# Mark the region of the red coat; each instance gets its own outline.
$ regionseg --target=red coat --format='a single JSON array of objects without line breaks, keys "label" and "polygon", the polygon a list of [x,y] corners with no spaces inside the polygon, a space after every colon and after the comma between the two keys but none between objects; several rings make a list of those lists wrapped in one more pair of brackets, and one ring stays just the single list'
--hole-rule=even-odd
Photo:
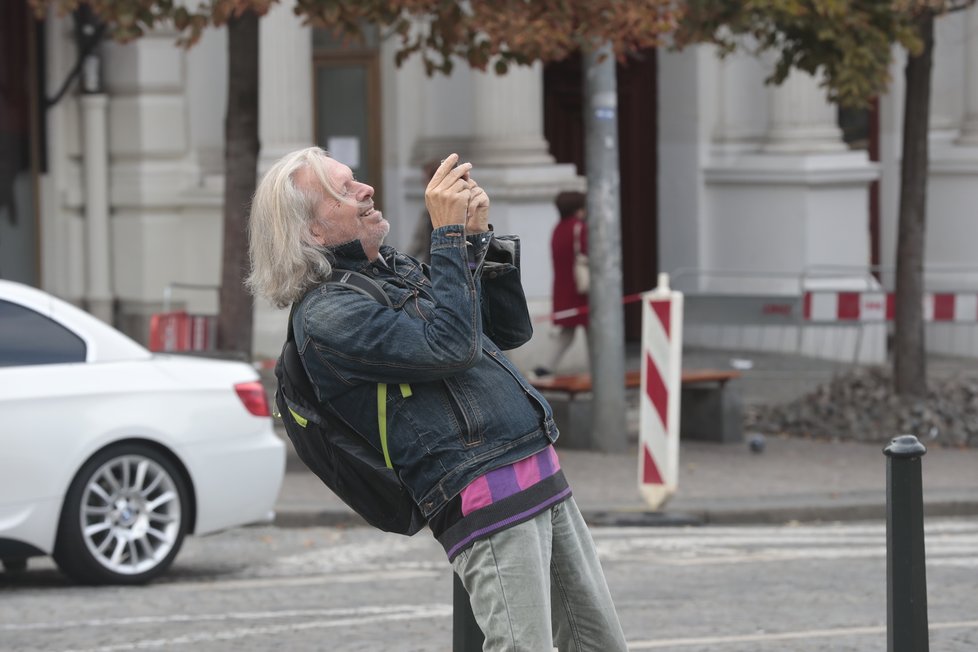
[{"label": "red coat", "polygon": [[[584,220],[574,217],[568,217],[559,221],[553,232],[551,240],[551,249],[553,265],[553,285],[552,300],[554,312],[575,308],[587,307],[588,301],[587,295],[578,293],[573,279],[574,239],[575,224],[580,224],[580,248],[583,253],[587,253],[587,226]],[[587,313],[552,320],[555,325],[567,327],[581,325],[587,326],[588,322]]]}]

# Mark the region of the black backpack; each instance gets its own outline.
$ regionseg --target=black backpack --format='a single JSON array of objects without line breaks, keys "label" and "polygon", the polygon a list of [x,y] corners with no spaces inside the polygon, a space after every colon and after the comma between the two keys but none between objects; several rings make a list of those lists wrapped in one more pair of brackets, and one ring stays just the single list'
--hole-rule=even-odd
[{"label": "black backpack", "polygon": [[[425,526],[426,520],[382,452],[378,451],[336,413],[319,403],[296,346],[292,322],[295,309],[295,303],[289,315],[287,339],[275,367],[278,384],[275,401],[289,437],[301,461],[313,472],[340,498],[369,524],[384,531],[412,535]],[[376,281],[355,272],[336,270],[327,282],[345,284],[386,305],[391,306],[389,298]],[[380,385],[377,391],[386,391],[386,385]],[[386,423],[381,423],[382,432],[386,432]]]}]

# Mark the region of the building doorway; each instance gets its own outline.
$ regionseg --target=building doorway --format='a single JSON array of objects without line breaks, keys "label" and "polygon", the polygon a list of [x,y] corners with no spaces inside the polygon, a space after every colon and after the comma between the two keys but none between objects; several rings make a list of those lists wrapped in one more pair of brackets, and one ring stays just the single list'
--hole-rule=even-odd
[{"label": "building doorway", "polygon": [[11,0],[0,3],[0,278],[38,286],[40,282],[39,238],[36,183],[39,171],[38,46],[41,30],[25,0]]},{"label": "building doorway", "polygon": [[382,171],[381,160],[380,72],[378,48],[379,38],[376,29],[364,28],[364,43],[351,43],[335,36],[328,30],[314,30],[314,113],[316,142],[338,160],[349,166],[358,180],[373,186],[379,204],[383,195],[381,184]]},{"label": "building doorway", "polygon": [[[623,289],[625,296],[650,289],[655,286],[658,269],[657,208],[657,66],[655,49],[649,49],[630,57],[626,63],[617,65],[621,215]],[[550,144],[550,152],[559,163],[575,163],[579,174],[585,175],[582,77],[580,56],[572,56],[560,62],[549,64],[544,68],[544,134]],[[627,341],[636,341],[641,339],[641,307],[638,302],[625,305],[625,328]]]}]

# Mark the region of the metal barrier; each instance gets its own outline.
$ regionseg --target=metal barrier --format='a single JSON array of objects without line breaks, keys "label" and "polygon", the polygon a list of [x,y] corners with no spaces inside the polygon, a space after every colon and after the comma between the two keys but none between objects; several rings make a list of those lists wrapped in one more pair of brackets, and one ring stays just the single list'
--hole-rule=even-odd
[{"label": "metal barrier", "polygon": [[[873,328],[861,323],[812,323],[806,319],[804,298],[806,291],[821,289],[823,284],[817,281],[805,281],[801,272],[766,272],[735,270],[706,270],[686,268],[677,271],[673,285],[684,292],[686,299],[686,339],[688,347],[696,347],[760,352],[846,362],[880,362],[885,356],[885,330],[877,326],[871,336],[862,332]],[[832,279],[834,289],[867,290],[878,288],[875,280],[864,273],[844,280]]]},{"label": "metal barrier", "polygon": [[[895,293],[879,277],[892,284],[892,268],[868,266],[819,265],[806,267],[796,273],[682,268],[673,274],[673,285],[685,293],[687,308],[687,342],[692,346],[773,352],[833,360],[852,364],[882,364],[887,358],[886,345],[895,314]],[[978,357],[978,266],[930,266],[924,271],[929,284],[923,299],[926,345],[929,352]]]},{"label": "metal barrier", "polygon": [[178,289],[183,290],[199,291],[217,293],[220,291],[220,285],[215,285],[178,282],[172,282],[163,289],[163,312],[170,311],[174,290]]}]

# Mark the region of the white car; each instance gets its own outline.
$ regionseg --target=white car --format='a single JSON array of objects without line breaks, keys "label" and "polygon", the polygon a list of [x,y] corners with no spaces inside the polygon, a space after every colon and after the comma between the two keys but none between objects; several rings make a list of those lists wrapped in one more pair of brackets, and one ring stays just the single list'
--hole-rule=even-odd
[{"label": "white car", "polygon": [[164,572],[174,560],[186,534],[202,534],[271,519],[285,469],[285,445],[274,431],[266,394],[253,367],[243,362],[153,353],[91,315],[56,297],[20,283],[0,281],[0,559],[8,570],[24,568],[30,556],[52,555],[62,571],[78,583],[142,584]]}]

